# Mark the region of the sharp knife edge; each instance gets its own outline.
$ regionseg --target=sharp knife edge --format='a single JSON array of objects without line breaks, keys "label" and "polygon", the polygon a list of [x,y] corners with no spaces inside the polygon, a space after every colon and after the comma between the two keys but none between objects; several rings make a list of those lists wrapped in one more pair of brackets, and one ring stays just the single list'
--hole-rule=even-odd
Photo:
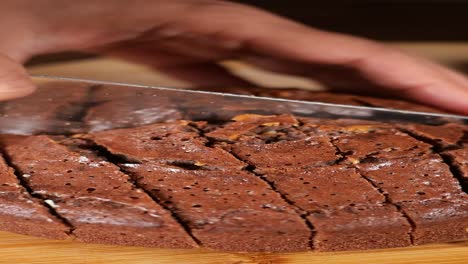
[{"label": "sharp knife edge", "polygon": [[319,106],[323,109],[328,109],[337,108],[345,110],[347,109],[352,110],[360,110],[374,112],[388,113],[392,115],[409,115],[415,117],[427,118],[429,117],[450,119],[453,120],[458,120],[464,122],[468,122],[468,116],[452,114],[446,114],[423,112],[404,110],[362,106],[356,106],[337,104],[318,102],[295,100],[276,98],[254,96],[204,91],[188,90],[173,88],[154,86],[141,85],[106,81],[98,81],[83,79],[42,75],[38,76],[37,75],[32,78],[37,79],[64,81],[78,82],[94,84],[113,85],[140,88],[144,88],[165,91],[173,91],[173,92],[207,96],[208,95],[215,97],[222,97],[244,99],[251,101],[266,102],[264,101],[290,104],[308,106]]}]

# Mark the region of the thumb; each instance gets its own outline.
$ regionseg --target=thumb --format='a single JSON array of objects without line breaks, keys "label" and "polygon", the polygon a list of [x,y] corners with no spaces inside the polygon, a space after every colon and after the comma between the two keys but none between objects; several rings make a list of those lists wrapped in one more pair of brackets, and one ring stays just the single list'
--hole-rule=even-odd
[{"label": "thumb", "polygon": [[25,96],[30,94],[35,91],[35,86],[32,82],[28,74],[24,68],[21,64],[13,60],[7,56],[0,54],[0,100],[6,100]]}]

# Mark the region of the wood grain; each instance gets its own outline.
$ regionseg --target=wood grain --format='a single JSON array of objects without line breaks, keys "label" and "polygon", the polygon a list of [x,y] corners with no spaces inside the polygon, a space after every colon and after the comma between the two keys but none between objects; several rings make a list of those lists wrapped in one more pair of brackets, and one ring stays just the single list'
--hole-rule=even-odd
[{"label": "wood grain", "polygon": [[327,263],[348,264],[355,263],[404,264],[431,263],[464,264],[468,262],[468,241],[455,243],[423,246],[400,249],[377,250],[362,252],[320,253],[314,253],[310,252],[281,254],[275,253],[231,253],[217,252],[204,249],[184,250],[176,250],[114,246],[106,245],[84,244],[72,241],[59,241],[14,234],[0,231],[0,263],[57,264],[61,263],[74,264],[106,264],[110,263],[117,264],[131,263],[142,264],[147,263],[170,264],[216,264],[220,263],[233,264],[247,264],[251,263],[260,264],[287,264],[291,263],[298,264],[322,264]]}]

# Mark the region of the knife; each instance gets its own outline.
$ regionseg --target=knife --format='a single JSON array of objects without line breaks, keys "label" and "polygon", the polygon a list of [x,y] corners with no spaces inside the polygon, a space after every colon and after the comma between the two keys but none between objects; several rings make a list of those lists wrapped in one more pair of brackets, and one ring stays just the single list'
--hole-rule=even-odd
[{"label": "knife", "polygon": [[[133,116],[142,113],[137,122],[130,120],[123,127],[129,127],[149,123],[155,120],[151,115],[157,115],[156,109],[161,112],[161,107],[173,107],[185,113],[192,113],[188,117],[192,120],[212,119],[214,116],[217,121],[226,121],[235,115],[248,113],[259,114],[291,114],[301,117],[336,119],[342,118],[367,120],[385,122],[405,122],[435,125],[451,122],[468,124],[468,116],[448,114],[430,113],[362,106],[355,106],[254,96],[202,91],[186,90],[162,87],[155,87],[122,83],[47,76],[34,76],[33,80],[40,86],[36,92],[24,98],[0,102],[0,133],[19,134],[25,135],[38,133],[59,134],[64,134],[87,132],[93,129],[86,120],[86,106],[90,106],[105,102],[118,101],[133,105],[130,110]],[[76,96],[76,90],[67,90],[67,85],[83,87],[77,89],[89,89],[89,87],[108,87],[108,98],[97,102],[90,98],[82,98],[78,101],[73,101],[73,96]],[[58,109],[77,108],[81,114],[71,114],[55,113],[51,115],[46,111],[52,103]],[[116,111],[115,116],[107,115],[109,123],[121,117],[123,111]],[[113,127],[108,125],[106,129],[122,127],[122,123]]]}]

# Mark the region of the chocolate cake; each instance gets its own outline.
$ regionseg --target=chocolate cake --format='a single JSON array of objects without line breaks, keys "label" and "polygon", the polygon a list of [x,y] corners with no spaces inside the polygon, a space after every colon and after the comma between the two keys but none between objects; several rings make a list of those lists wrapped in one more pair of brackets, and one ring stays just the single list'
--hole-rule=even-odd
[{"label": "chocolate cake", "polygon": [[[42,85],[36,96],[3,103],[0,108],[7,117],[33,115],[39,125],[18,131],[4,129],[0,139],[3,156],[0,160],[0,230],[57,239],[73,239],[81,242],[171,248],[189,248],[202,247],[225,251],[270,251],[275,252],[360,250],[400,247],[468,239],[468,126],[447,122],[435,125],[408,123],[389,123],[365,120],[292,115],[287,108],[257,109],[255,104],[223,104],[228,101],[211,102],[207,99],[190,109],[190,97],[167,98],[144,88],[129,89],[121,86],[56,83],[52,85]],[[286,89],[240,88],[211,88],[215,92],[226,92],[342,104],[402,108],[407,110],[438,111],[429,107],[402,101],[343,94]],[[82,123],[80,130],[72,129],[54,134],[51,121]],[[74,93],[60,93],[61,85]],[[33,99],[41,103],[41,107],[32,105]],[[212,105],[220,108],[208,110]],[[8,134],[29,134],[21,136]]]}]

